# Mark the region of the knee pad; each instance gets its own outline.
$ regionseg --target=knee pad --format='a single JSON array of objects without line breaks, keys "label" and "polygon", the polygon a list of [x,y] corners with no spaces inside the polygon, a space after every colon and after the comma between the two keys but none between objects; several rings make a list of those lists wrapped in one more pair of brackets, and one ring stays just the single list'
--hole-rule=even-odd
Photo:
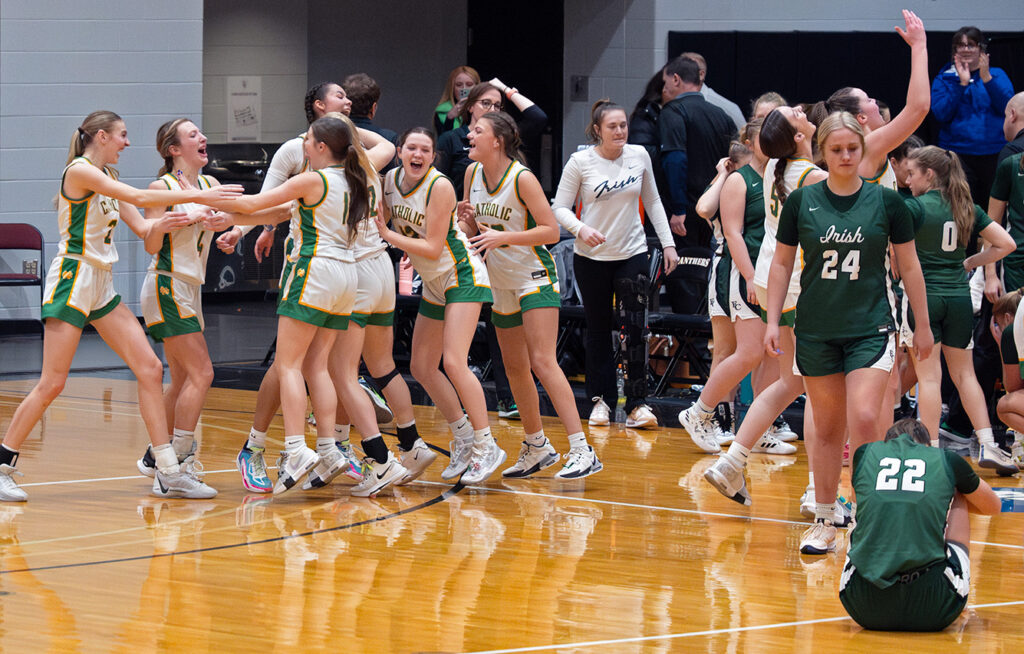
[{"label": "knee pad", "polygon": [[370,376],[376,386],[382,391],[391,381],[395,377],[400,373],[394,367],[391,371],[379,377]]}]

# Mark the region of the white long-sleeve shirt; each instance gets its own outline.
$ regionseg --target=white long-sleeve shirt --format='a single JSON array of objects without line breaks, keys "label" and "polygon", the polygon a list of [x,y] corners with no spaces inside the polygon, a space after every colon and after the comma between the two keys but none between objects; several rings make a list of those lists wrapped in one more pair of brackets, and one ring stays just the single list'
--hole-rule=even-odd
[{"label": "white long-sleeve shirt", "polygon": [[[674,240],[656,186],[650,157],[645,149],[638,145],[626,145],[617,160],[603,158],[594,147],[574,153],[570,158],[563,172],[553,205],[555,215],[561,226],[574,235],[585,225],[601,232],[607,238],[603,244],[593,247],[576,238],[574,248],[575,253],[591,259],[611,261],[625,259],[648,250],[639,210],[639,202],[641,198],[663,248],[674,247]],[[572,207],[578,195],[582,204],[581,216],[578,220]]]}]

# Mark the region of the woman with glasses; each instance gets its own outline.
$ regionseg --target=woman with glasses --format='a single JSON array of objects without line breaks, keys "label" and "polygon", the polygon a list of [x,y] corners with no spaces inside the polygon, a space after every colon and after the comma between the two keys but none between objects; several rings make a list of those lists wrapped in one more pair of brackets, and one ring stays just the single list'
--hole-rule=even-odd
[{"label": "woman with glasses", "polygon": [[470,90],[459,117],[461,126],[439,135],[437,150],[438,158],[435,167],[450,178],[455,188],[456,197],[462,197],[465,170],[472,162],[469,156],[469,144],[468,135],[479,117],[490,112],[501,111],[506,104],[511,104],[521,112],[517,124],[523,141],[529,143],[543,130],[547,123],[547,115],[528,98],[519,92],[516,88],[506,85],[496,77],[488,82],[477,84]]},{"label": "woman with glasses", "polygon": [[975,203],[984,204],[994,177],[997,154],[1005,143],[1003,132],[1004,111],[1007,103],[1014,93],[1011,81],[1002,69],[991,67],[983,33],[976,27],[968,26],[956,31],[952,41],[952,60],[933,81],[931,91],[931,109],[940,124],[937,146],[958,153],[965,171]]}]

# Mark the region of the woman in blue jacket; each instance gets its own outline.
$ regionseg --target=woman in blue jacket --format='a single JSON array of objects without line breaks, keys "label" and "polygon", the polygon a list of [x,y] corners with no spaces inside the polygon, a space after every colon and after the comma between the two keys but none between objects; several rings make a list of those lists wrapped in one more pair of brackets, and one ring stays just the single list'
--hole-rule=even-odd
[{"label": "woman in blue jacket", "polygon": [[952,43],[952,60],[933,81],[931,93],[931,108],[941,127],[938,139],[938,146],[957,153],[965,169],[974,202],[984,204],[994,177],[997,154],[1006,142],[1003,133],[1004,110],[1007,103],[1014,93],[1011,81],[1002,69],[990,67],[984,36],[977,27],[969,26],[956,31]]}]

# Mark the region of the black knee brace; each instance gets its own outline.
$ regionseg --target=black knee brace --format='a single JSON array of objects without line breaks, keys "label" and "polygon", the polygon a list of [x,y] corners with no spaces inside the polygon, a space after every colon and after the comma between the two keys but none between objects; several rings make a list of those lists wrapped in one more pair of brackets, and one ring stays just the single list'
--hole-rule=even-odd
[{"label": "black knee brace", "polygon": [[627,398],[645,398],[647,390],[647,367],[648,357],[647,342],[648,338],[647,323],[647,315],[649,278],[642,274],[632,278],[615,279],[616,314],[619,330],[619,354],[624,373],[624,391]]},{"label": "black knee brace", "polygon": [[377,388],[382,391],[391,381],[395,377],[400,373],[394,367],[391,371],[385,374],[380,377],[370,376]]}]

